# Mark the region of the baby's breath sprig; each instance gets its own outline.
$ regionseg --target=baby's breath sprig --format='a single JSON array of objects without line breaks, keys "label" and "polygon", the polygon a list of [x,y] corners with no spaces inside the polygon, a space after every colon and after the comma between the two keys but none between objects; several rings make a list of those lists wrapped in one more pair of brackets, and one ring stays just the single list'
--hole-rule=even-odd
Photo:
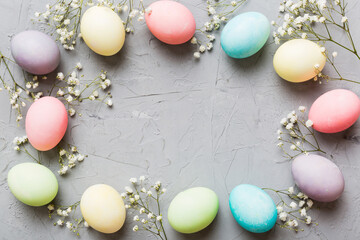
[{"label": "baby's breath sprig", "polygon": [[[56,95],[59,98],[63,98],[66,102],[68,112],[70,116],[74,116],[76,113],[75,106],[79,104],[85,100],[95,101],[99,101],[105,104],[110,107],[113,105],[111,92],[107,91],[111,84],[111,81],[107,78],[106,71],[102,70],[100,74],[91,80],[81,79],[85,76],[78,73],[83,69],[81,63],[77,63],[76,67],[75,67],[66,75],[61,72],[57,73],[56,81],[49,92],[50,96],[54,90],[54,89],[58,89]],[[101,92],[105,92],[102,95]]]},{"label": "baby's breath sprig", "polygon": [[213,46],[213,42],[215,41],[216,37],[212,32],[219,29],[223,23],[229,20],[229,16],[230,16],[241,6],[247,1],[245,0],[235,0],[231,1],[223,0],[206,0],[207,7],[206,8],[209,16],[209,20],[202,26],[198,29],[195,35],[191,40],[191,44],[197,45],[197,50],[194,54],[194,58],[200,58],[201,53],[212,50]]},{"label": "baby's breath sprig", "polygon": [[68,206],[56,205],[52,203],[47,206],[50,220],[56,217],[57,217],[56,222],[53,222],[54,226],[58,226],[60,227],[64,226],[72,232],[76,234],[78,236],[80,236],[79,230],[83,227],[89,227],[88,223],[85,221],[83,217],[79,218],[75,217],[76,210],[80,203],[80,201]]},{"label": "baby's breath sprig", "polygon": [[46,10],[43,12],[35,12],[36,21],[47,24],[55,37],[56,35],[56,41],[59,41],[66,50],[74,50],[79,38],[81,38],[80,27],[81,16],[87,7],[96,6],[105,6],[122,15],[124,22],[126,32],[130,33],[134,31],[133,19],[137,18],[139,22],[143,21],[146,10],[143,3],[143,0],[133,1],[135,0],[122,0],[119,4],[112,0],[57,0],[50,4],[46,4]]},{"label": "baby's breath sprig", "polygon": [[61,175],[65,175],[68,171],[70,169],[76,166],[76,164],[82,162],[88,156],[83,154],[79,153],[78,148],[74,146],[69,144],[67,144],[68,149],[64,148],[58,148],[60,170],[57,172]]},{"label": "baby's breath sprig", "polygon": [[152,185],[149,184],[144,176],[140,176],[139,179],[131,178],[130,181],[133,187],[125,187],[125,192],[121,194],[126,203],[125,207],[128,209],[133,209],[132,213],[134,214],[133,219],[136,224],[133,228],[134,232],[141,230],[147,231],[151,233],[160,239],[167,240],[167,238],[163,224],[163,216],[161,212],[161,208],[160,199],[161,195],[165,193],[166,189],[162,187],[162,183],[159,181]]},{"label": "baby's breath sprig", "polygon": [[[318,152],[325,153],[321,148],[316,138],[314,129],[312,129],[313,122],[310,120],[305,121],[303,115],[306,111],[306,108],[303,106],[299,106],[298,110],[301,114],[300,116],[294,111],[290,112],[286,117],[281,119],[280,123],[283,127],[282,130],[277,130],[278,139],[279,141],[277,145],[284,152],[286,159],[290,160],[302,154],[307,154],[311,152]],[[288,152],[288,147],[291,152]]]},{"label": "baby's breath sprig", "polygon": [[26,146],[28,142],[28,140],[27,136],[23,136],[21,137],[15,137],[13,141],[14,146],[14,150],[18,152],[22,152],[26,154],[33,160],[39,164],[41,164],[41,158],[39,152],[38,153],[38,157],[36,157],[32,154],[31,154],[29,150]]},{"label": "baby's breath sprig", "polygon": [[[328,81],[331,80],[341,80],[356,83],[360,83],[353,80],[344,78],[336,66],[334,61],[338,53],[336,52],[329,53],[325,48],[326,43],[331,43],[341,48],[346,50],[355,55],[358,60],[360,60],[360,55],[356,48],[350,29],[349,21],[346,15],[347,9],[347,4],[346,0],[285,0],[280,3],[279,11],[282,13],[282,23],[277,23],[273,20],[271,24],[278,29],[272,33],[276,44],[280,44],[283,41],[302,38],[316,42],[322,46],[322,52],[326,55],[328,63],[332,66],[338,76],[339,77],[331,77],[319,72],[318,76],[314,80],[320,77]],[[346,34],[347,38],[347,44],[343,43],[343,39],[336,38],[340,34],[336,34],[339,30]]]},{"label": "baby's breath sprig", "polygon": [[312,218],[308,214],[309,210],[311,209],[314,204],[312,200],[308,198],[308,196],[299,191],[297,193],[293,186],[286,190],[277,190],[270,188],[264,188],[262,189],[274,192],[279,199],[277,206],[278,217],[281,222],[276,224],[283,228],[293,230],[296,232],[305,230],[301,228],[299,230],[299,222],[308,225],[317,225],[319,223],[313,222]]},{"label": "baby's breath sprig", "polygon": [[[10,65],[16,64],[13,60],[3,55],[0,50],[0,68],[4,68],[4,74],[0,75],[0,80],[4,89],[8,92],[9,96],[9,100],[12,108],[16,111],[17,116],[16,121],[17,123],[23,119],[22,108],[26,107],[27,103],[31,103],[35,100],[41,97],[44,94],[41,92],[33,92],[39,85],[38,80],[38,76],[33,76],[31,80],[28,80],[28,75],[23,72],[23,74],[25,85],[19,83],[11,70]],[[46,76],[42,76],[42,78],[46,78]],[[0,92],[2,89],[0,87]]]}]

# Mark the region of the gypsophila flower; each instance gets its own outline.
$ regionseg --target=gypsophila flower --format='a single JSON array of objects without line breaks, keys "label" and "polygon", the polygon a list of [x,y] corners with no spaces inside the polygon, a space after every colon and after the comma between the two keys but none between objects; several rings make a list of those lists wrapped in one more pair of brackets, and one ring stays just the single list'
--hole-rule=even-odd
[{"label": "gypsophila flower", "polygon": [[136,224],[133,228],[134,233],[135,232],[139,230],[138,224],[137,226]]}]

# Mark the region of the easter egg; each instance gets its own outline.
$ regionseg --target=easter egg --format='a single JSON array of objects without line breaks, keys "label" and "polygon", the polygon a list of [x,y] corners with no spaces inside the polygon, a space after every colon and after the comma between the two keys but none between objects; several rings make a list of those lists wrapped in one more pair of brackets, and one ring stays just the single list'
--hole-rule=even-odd
[{"label": "easter egg", "polygon": [[321,48],[319,45],[309,40],[303,39],[294,39],[286,42],[279,47],[276,52],[274,56],[273,63],[275,70],[280,77],[288,81],[297,83],[306,81],[314,78],[324,68],[326,61],[326,56],[322,53]]},{"label": "easter egg", "polygon": [[330,202],[335,200],[340,197],[344,189],[345,184],[343,175],[338,167],[331,161],[324,157],[317,155],[302,155],[295,158],[292,164],[292,174],[296,184],[302,192],[311,198],[318,201],[323,202]]},{"label": "easter egg", "polygon": [[8,177],[7,179],[8,185],[12,193],[17,199],[25,204],[32,206],[41,206],[45,205],[49,203],[54,199],[57,194],[58,190],[58,184],[57,180],[55,176],[49,169],[42,165],[35,163],[23,163],[12,167],[8,173]]},{"label": "easter egg", "polygon": [[221,33],[221,45],[226,54],[234,58],[246,58],[251,56],[258,52],[266,43],[270,33],[270,24],[267,18],[262,14],[258,12],[247,12],[239,15],[230,20],[225,26]]},{"label": "easter egg", "polygon": [[149,7],[150,10],[145,13],[145,17],[146,23],[149,29],[154,36],[161,41],[168,44],[175,45],[184,43],[191,39],[195,32],[196,26],[195,20],[190,10],[183,5],[177,2],[173,1],[164,0],[162,1],[157,1],[151,4]]},{"label": "easter egg", "polygon": [[88,9],[83,15],[81,19],[80,28],[82,37],[89,48],[98,54],[105,56],[110,56],[115,54],[120,51],[124,44],[125,38],[125,34],[124,25],[121,19],[114,11],[107,7],[103,6],[95,6]]},{"label": "easter egg", "polygon": [[60,52],[58,47],[54,40],[47,35],[43,33],[38,31],[31,30],[21,32],[14,36],[11,41],[11,52],[14,59],[16,63],[26,71],[32,74],[37,75],[44,75],[50,73],[56,69],[60,62]]},{"label": "easter egg", "polygon": [[64,135],[66,131],[68,122],[68,118],[66,109],[63,103],[56,98],[52,97],[42,97],[34,102],[30,107],[27,113],[25,125],[26,129],[26,133],[30,143],[36,149],[41,151],[45,151],[49,150],[53,148],[60,142]]},{"label": "easter egg", "polygon": [[126,215],[125,205],[121,196],[114,188],[108,185],[102,184],[97,184],[88,188],[83,194],[81,198],[80,204],[81,212],[85,220],[91,227],[100,232],[105,233],[113,233],[119,230],[123,225],[125,221]]},{"label": "easter egg", "polygon": [[177,194],[173,200],[172,200],[168,209],[168,220],[171,226],[177,231],[183,233],[193,233],[198,232],[210,225],[215,218],[217,214],[219,206],[218,198],[215,192],[210,189],[203,187],[194,187],[196,188],[191,188]]},{"label": "easter egg", "polygon": [[320,132],[327,133],[334,133],[343,131],[352,126],[356,122],[359,117],[360,113],[360,101],[357,95],[351,91],[343,89],[337,89],[325,93],[318,98],[312,105],[310,109],[308,117],[313,123],[312,127],[316,130]]},{"label": "easter egg", "polygon": [[230,195],[229,202],[231,212],[236,221],[245,229],[251,232],[256,233],[262,233],[268,231],[273,228],[276,222],[277,218],[277,213],[276,206],[274,202],[270,196],[264,191],[260,188],[256,186],[247,184],[241,184],[233,189]]}]

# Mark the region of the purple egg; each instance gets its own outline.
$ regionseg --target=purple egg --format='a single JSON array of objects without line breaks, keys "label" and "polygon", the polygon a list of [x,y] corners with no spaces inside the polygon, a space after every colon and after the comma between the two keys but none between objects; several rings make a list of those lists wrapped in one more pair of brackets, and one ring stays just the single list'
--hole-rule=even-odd
[{"label": "purple egg", "polygon": [[37,31],[29,30],[31,31],[24,31],[18,34],[12,38],[11,45],[11,49],[12,55],[17,64],[22,67],[26,71],[35,75],[44,75],[49,73],[55,70],[59,64],[60,60],[60,52],[58,47],[54,40],[47,35],[41,32]]},{"label": "purple egg", "polygon": [[311,198],[320,202],[330,202],[335,200],[340,197],[344,189],[345,184],[343,175],[337,165],[336,165],[331,161],[324,157],[317,155],[303,155],[296,157],[292,164],[292,174],[296,184],[300,189],[300,190]]}]

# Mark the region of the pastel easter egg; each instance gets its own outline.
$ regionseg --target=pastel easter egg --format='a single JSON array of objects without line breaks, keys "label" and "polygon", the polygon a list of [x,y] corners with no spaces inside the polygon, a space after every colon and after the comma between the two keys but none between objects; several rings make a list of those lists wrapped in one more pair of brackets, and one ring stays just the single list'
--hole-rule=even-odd
[{"label": "pastel easter egg", "polygon": [[168,220],[170,224],[175,230],[179,232],[188,234],[198,232],[209,226],[216,216],[219,208],[219,203],[218,198],[215,192],[210,189],[203,187],[194,187],[196,188],[191,188],[177,194],[173,200],[172,200],[168,209]]},{"label": "pastel easter egg", "polygon": [[125,205],[121,196],[114,188],[108,185],[102,184],[97,184],[88,188],[83,194],[81,198],[80,204],[81,212],[85,220],[91,227],[100,232],[105,233],[113,233],[118,231],[123,225],[125,221],[126,215]]},{"label": "pastel easter egg", "polygon": [[184,43],[191,39],[195,32],[196,26],[195,20],[190,10],[183,5],[177,2],[173,1],[164,0],[162,1],[157,1],[151,4],[149,7],[150,10],[145,14],[146,23],[149,29],[154,36],[161,41],[168,44],[175,45]]},{"label": "pastel easter egg", "polygon": [[37,75],[44,75],[50,73],[56,69],[60,62],[60,52],[58,47],[54,40],[47,35],[43,33],[38,31],[31,30],[29,31],[24,31],[14,36],[11,41],[11,49],[12,55],[16,63],[26,71],[32,74]]},{"label": "pastel easter egg", "polygon": [[296,184],[302,192],[311,198],[318,201],[323,202],[330,202],[335,200],[339,198],[344,190],[345,183],[344,178],[339,168],[331,161],[324,157],[317,155],[302,155],[295,158],[292,164],[292,174]]},{"label": "pastel easter egg", "polygon": [[225,26],[221,33],[221,45],[226,54],[234,58],[246,58],[251,56],[258,52],[266,43],[270,33],[270,24],[267,18],[262,14],[258,12],[248,12],[238,15],[229,21]]},{"label": "pastel easter egg", "polygon": [[125,32],[124,25],[121,19],[114,11],[107,7],[103,6],[95,6],[88,9],[84,14],[81,19],[80,28],[82,37],[89,48],[98,54],[105,56],[110,56],[115,54],[120,51],[124,44],[125,38]]},{"label": "pastel easter egg", "polygon": [[276,52],[274,56],[273,63],[275,70],[280,77],[288,81],[297,83],[307,81],[314,78],[324,68],[326,61],[326,56],[322,53],[321,48],[319,45],[309,40],[303,39],[294,39],[286,42],[279,47]]},{"label": "pastel easter egg", "polygon": [[266,232],[273,228],[276,222],[277,218],[277,213],[276,206],[274,202],[270,196],[264,191],[260,188],[256,186],[247,184],[241,184],[234,188],[230,194],[229,203],[232,214],[236,221],[245,229],[251,232],[256,233],[261,233]]},{"label": "pastel easter egg", "polygon": [[27,113],[25,125],[26,129],[26,133],[29,141],[34,148],[40,151],[46,151],[51,149],[55,147],[61,140],[65,134],[67,128],[68,120],[67,112],[65,107],[63,103],[56,98],[52,97],[42,97],[34,102],[30,107]]},{"label": "pastel easter egg", "polygon": [[333,133],[340,132],[349,128],[356,122],[359,117],[360,113],[360,101],[357,95],[351,91],[343,89],[337,89],[325,93],[318,98],[312,105],[310,109],[308,117],[313,123],[312,127],[316,130],[320,132],[327,133]]},{"label": "pastel easter egg", "polygon": [[25,204],[32,206],[41,206],[45,205],[49,203],[54,199],[57,194],[58,190],[58,182],[55,176],[49,169],[42,165],[35,163],[23,163],[12,167],[8,173],[8,177],[7,179],[8,185],[12,193],[17,199]]}]

